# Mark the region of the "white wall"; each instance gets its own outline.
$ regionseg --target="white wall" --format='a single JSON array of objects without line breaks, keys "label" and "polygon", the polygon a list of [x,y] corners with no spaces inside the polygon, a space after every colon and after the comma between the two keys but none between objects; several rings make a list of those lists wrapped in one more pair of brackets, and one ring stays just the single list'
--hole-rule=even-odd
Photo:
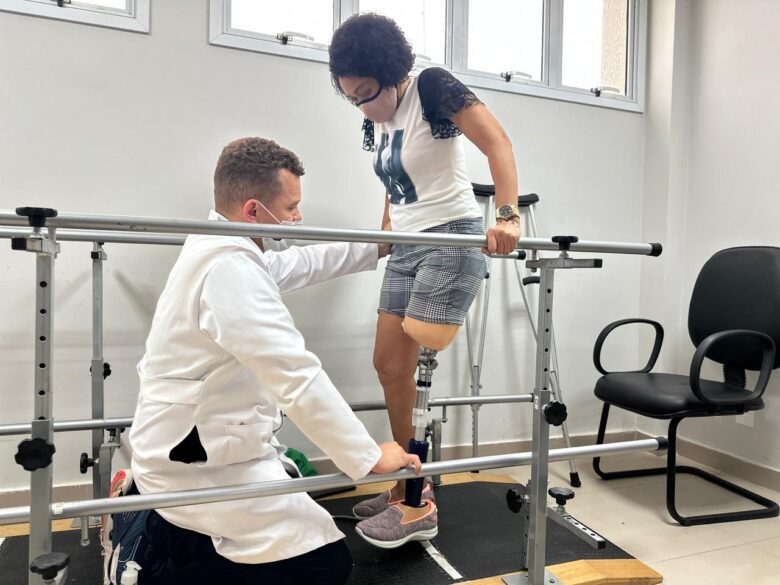
[{"label": "white wall", "polygon": [[[710,256],[722,248],[744,245],[779,245],[780,213],[780,175],[777,162],[780,155],[780,124],[776,110],[776,97],[780,91],[777,63],[780,42],[773,24],[780,18],[780,4],[771,0],[699,0],[695,2],[664,1],[651,3],[651,61],[663,62],[670,54],[675,58],[658,69],[659,87],[650,95],[667,94],[667,99],[650,100],[648,111],[648,145],[652,131],[666,136],[648,150],[645,185],[645,236],[663,224],[676,249],[667,247],[664,288],[650,286],[657,276],[655,265],[647,265],[642,276],[643,306],[653,318],[666,316],[667,334],[673,344],[665,349],[663,366],[686,374],[694,350],[687,333],[688,304],[697,273]],[[780,471],[780,383],[776,375],[765,395],[766,409],[755,414],[754,429],[736,423],[737,417],[687,421],[680,426],[680,436],[715,450]],[[710,363],[704,375],[721,380],[720,370]],[[660,426],[643,419],[640,428],[656,433]],[[652,33],[652,24],[667,23],[662,32]],[[666,172],[670,177],[660,189],[658,177]],[[650,155],[666,152],[668,160]],[[653,43],[660,35],[667,43]]]},{"label": "white wall", "polygon": [[[209,208],[213,167],[222,146],[238,136],[257,135],[273,138],[298,153],[306,165],[303,208],[307,224],[335,227],[378,228],[383,203],[382,191],[370,168],[369,156],[361,150],[360,116],[333,92],[325,65],[211,46],[207,45],[207,0],[171,0],[153,3],[151,36],[0,13],[0,129],[0,209],[32,204],[50,206],[64,211],[193,218],[204,218]],[[477,92],[509,131],[516,149],[523,191],[536,191],[544,196],[539,212],[542,234],[573,233],[587,239],[640,240],[644,121],[641,115],[487,91]],[[604,269],[559,274],[557,290],[557,326],[563,383],[573,433],[594,433],[598,406],[591,393],[595,376],[590,357],[593,340],[605,322],[637,313],[640,267],[655,260],[607,256]],[[371,365],[376,300],[382,272],[354,276],[287,297],[298,325],[347,400],[380,399],[381,391]],[[168,248],[109,245],[106,267],[105,354],[115,373],[106,383],[107,416],[131,416],[137,392],[136,367],[158,295],[178,251]],[[91,355],[89,246],[66,242],[57,263],[55,294],[55,418],[89,418],[89,362]],[[32,412],[33,256],[5,249],[0,255],[2,318],[0,329],[0,423],[29,421]],[[531,391],[533,346],[510,265],[494,266],[489,337],[483,382],[485,394]],[[482,441],[500,441],[530,437],[528,405],[482,409]],[[468,368],[464,334],[441,358],[433,395],[468,394]],[[56,484],[88,480],[77,472],[78,454],[90,448],[88,433],[57,434]],[[0,489],[24,488],[30,479],[11,459],[19,438],[0,438]],[[451,409],[444,444],[470,443],[470,409]],[[638,337],[632,333],[615,350],[615,360],[635,365]],[[384,413],[360,415],[378,440],[390,437]],[[486,162],[471,151],[470,163],[474,181],[489,182]],[[282,438],[313,456],[318,453],[287,424]],[[631,417],[616,418],[614,429],[633,425]]]},{"label": "white wall", "polygon": [[[697,270],[718,250],[732,245],[780,245],[780,122],[776,109],[776,97],[780,92],[780,78],[777,74],[777,57],[780,52],[780,41],[772,24],[780,18],[780,4],[767,0],[743,2],[696,2],[692,53],[691,132],[690,177],[686,216],[684,299],[690,298]],[[687,434],[692,440],[780,471],[780,381],[776,376],[767,390],[764,410],[756,413],[754,429],[738,425],[732,417],[721,418],[716,425],[693,421]],[[688,346],[682,355],[688,361],[693,350]],[[713,366],[709,375],[716,376],[720,373]]]}]

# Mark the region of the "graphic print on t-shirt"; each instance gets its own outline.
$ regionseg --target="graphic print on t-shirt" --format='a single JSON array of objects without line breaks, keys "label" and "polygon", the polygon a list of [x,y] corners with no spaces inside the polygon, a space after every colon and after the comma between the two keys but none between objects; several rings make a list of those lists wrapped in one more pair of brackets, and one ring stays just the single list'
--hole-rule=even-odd
[{"label": "graphic print on t-shirt", "polygon": [[[408,204],[416,202],[418,198],[414,184],[404,169],[401,160],[401,151],[404,133],[403,129],[392,131],[392,140],[389,141],[388,133],[382,133],[380,139],[375,160],[375,171],[383,183],[390,196],[390,202],[394,204]],[[388,149],[388,140],[390,143]]]}]

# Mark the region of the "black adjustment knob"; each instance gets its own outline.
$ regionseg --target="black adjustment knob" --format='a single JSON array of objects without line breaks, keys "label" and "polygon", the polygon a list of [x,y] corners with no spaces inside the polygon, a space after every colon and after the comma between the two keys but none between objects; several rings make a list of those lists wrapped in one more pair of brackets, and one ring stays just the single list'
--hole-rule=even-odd
[{"label": "black adjustment knob", "polygon": [[80,458],[80,470],[81,474],[86,474],[89,468],[94,466],[95,462],[93,458],[89,457],[86,452],[82,452]]},{"label": "black adjustment knob", "polygon": [[[104,380],[112,374],[112,372],[110,364],[104,361],[103,366],[103,372],[102,372]],[[92,373],[92,367],[90,367],[89,372]]]},{"label": "black adjustment knob", "polygon": [[56,578],[60,571],[64,569],[69,563],[70,558],[66,553],[52,552],[37,557],[30,563],[30,571],[41,576],[45,580],[51,581]]},{"label": "black adjustment knob", "polygon": [[556,500],[557,505],[561,506],[565,506],[567,501],[574,498],[575,494],[571,489],[567,488],[557,487],[553,487],[548,490],[548,494]]},{"label": "black adjustment knob", "polygon": [[558,402],[549,402],[544,408],[544,417],[548,424],[555,426],[560,426],[567,418],[567,409],[564,403]]},{"label": "black adjustment knob", "polygon": [[43,227],[46,223],[46,218],[55,217],[58,215],[57,210],[50,208],[28,207],[20,207],[16,209],[16,214],[23,217],[27,217],[29,225],[33,227]]},{"label": "black adjustment knob", "polygon": [[27,471],[33,471],[48,467],[52,462],[52,457],[56,450],[54,445],[41,438],[36,438],[32,439],[26,439],[19,443],[17,452],[15,456],[15,461]]},{"label": "black adjustment knob", "polygon": [[509,508],[513,513],[517,513],[521,510],[525,500],[524,496],[516,489],[509,489],[506,495],[506,501]]},{"label": "black adjustment knob", "polygon": [[558,244],[561,251],[568,251],[572,243],[578,242],[578,236],[559,236],[561,235],[552,237],[552,241]]}]

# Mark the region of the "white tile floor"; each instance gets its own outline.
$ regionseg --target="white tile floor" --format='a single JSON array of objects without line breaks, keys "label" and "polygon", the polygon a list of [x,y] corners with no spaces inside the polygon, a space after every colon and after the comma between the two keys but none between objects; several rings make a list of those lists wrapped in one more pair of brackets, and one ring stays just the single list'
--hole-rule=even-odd
[{"label": "white tile floor", "polygon": [[[663,575],[665,585],[776,585],[780,584],[780,518],[756,520],[689,527],[681,527],[668,516],[665,504],[665,477],[661,476],[604,481],[595,476],[589,460],[578,462],[578,469],[583,484],[567,507],[572,515]],[[678,477],[678,509],[685,515],[750,508],[757,506],[689,474]],[[603,459],[603,467],[609,470],[634,467],[652,467],[664,464],[666,459],[647,453]],[[776,501],[780,501],[780,493],[741,480],[680,457],[680,464],[697,465]],[[550,464],[550,485],[568,486],[569,467],[564,461]],[[499,470],[524,483],[530,476],[530,467]]]}]

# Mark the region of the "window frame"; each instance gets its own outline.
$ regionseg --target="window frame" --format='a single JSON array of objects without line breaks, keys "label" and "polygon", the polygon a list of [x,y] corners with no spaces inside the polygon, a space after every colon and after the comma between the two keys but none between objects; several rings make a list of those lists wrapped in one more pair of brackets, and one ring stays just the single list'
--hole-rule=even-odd
[{"label": "window frame", "polygon": [[[543,0],[542,77],[541,81],[514,79],[507,82],[497,74],[467,69],[469,2],[479,0],[446,0],[445,66],[461,81],[471,87],[545,98],[619,110],[642,113],[645,107],[645,90],[648,0],[628,0],[627,63],[626,96],[607,93],[597,96],[590,89],[565,86],[561,83],[562,72],[563,24],[563,5],[566,0]],[[213,45],[265,53],[292,58],[328,63],[327,46],[294,39],[284,45],[275,35],[230,29],[230,0],[210,0],[209,41]],[[359,0],[333,0],[333,20],[334,30],[353,13],[358,11]],[[438,64],[419,59],[414,65],[417,70]]]},{"label": "window frame", "polygon": [[150,33],[150,0],[128,0],[128,10],[119,10],[94,6],[74,6],[67,3],[60,7],[56,0],[0,0],[0,12],[6,12],[96,26],[146,34]]}]

